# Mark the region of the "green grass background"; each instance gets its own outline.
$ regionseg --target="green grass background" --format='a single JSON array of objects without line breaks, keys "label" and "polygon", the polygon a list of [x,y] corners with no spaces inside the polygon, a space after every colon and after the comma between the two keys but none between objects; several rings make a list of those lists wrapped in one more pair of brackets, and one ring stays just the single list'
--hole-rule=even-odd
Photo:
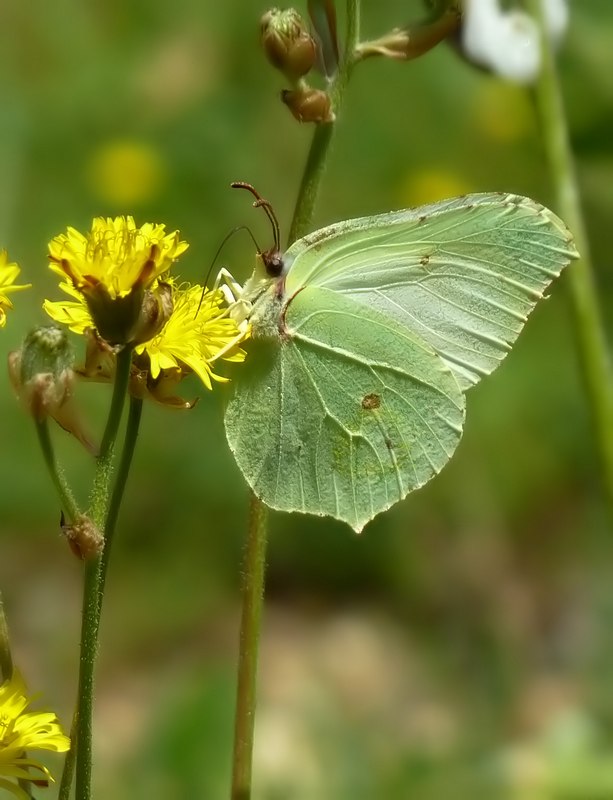
[{"label": "green grass background", "polygon": [[[565,278],[560,279],[499,371],[470,392],[465,436],[453,460],[438,478],[371,524],[359,538],[343,525],[300,516],[274,515],[270,543],[254,780],[254,800],[373,800],[381,798],[428,800],[608,800],[613,797],[613,540],[601,496],[599,468],[574,347]],[[248,223],[264,247],[270,232],[245,195],[228,190],[230,180],[250,180],[273,204],[287,232],[312,130],[295,122],[278,98],[284,80],[267,65],[257,42],[262,3],[142,0],[5,0],[0,9],[0,242],[35,287],[14,297],[16,307],[0,336],[7,353],[42,316],[41,301],[60,296],[46,264],[46,243],[69,225],[86,230],[93,215],[135,214],[138,222],[161,220],[191,243],[177,269],[186,280],[203,281],[220,239],[235,225]],[[226,445],[222,422],[226,386],[210,394],[192,381],[184,392],[201,400],[190,413],[148,406],[113,553],[101,638],[97,709],[95,779],[99,796],[115,800],[228,797],[241,555],[248,495]],[[413,63],[371,60],[355,71],[316,214],[316,224],[425,202],[468,191],[506,190],[553,202],[530,93],[470,68],[446,44]],[[60,536],[58,504],[42,466],[32,425],[19,409],[4,373],[0,378],[0,576],[18,663],[32,688],[69,723],[76,680],[81,568]],[[613,183],[612,7],[608,0],[571,1],[571,25],[560,54],[563,85],[607,331],[611,328]],[[363,36],[373,36],[421,14],[420,2],[364,3]],[[93,469],[79,446],[57,430],[57,446],[76,491],[85,498]],[[101,430],[109,388],[89,385],[78,390],[84,416],[93,430]],[[249,239],[235,237],[221,259],[241,281],[248,276],[255,256]]]}]

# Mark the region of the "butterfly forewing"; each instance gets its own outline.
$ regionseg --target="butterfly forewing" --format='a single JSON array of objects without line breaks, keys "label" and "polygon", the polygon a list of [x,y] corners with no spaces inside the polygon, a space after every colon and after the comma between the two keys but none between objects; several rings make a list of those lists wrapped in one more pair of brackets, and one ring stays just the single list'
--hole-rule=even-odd
[{"label": "butterfly forewing", "polygon": [[290,302],[284,320],[284,336],[277,342],[254,342],[248,361],[239,374],[237,392],[227,408],[226,423],[229,442],[239,465],[256,494],[273,508],[332,516],[349,523],[356,530],[434,476],[450,458],[460,438],[464,416],[464,397],[453,374],[429,345],[394,320],[339,293],[315,286],[300,291]]},{"label": "butterfly forewing", "polygon": [[566,226],[549,210],[531,200],[513,195],[483,194],[463,197],[415,209],[347,221],[322,229],[298,241],[287,251],[291,264],[286,284],[289,295],[303,286],[323,286],[394,319],[417,336],[428,342],[455,373],[461,386],[465,389],[493,370],[511,348],[528,315],[548,285],[577,254]]}]

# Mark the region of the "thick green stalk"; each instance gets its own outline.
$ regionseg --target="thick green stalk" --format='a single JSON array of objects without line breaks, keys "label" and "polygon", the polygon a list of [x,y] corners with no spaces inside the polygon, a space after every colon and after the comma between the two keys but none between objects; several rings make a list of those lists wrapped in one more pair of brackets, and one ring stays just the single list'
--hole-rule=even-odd
[{"label": "thick green stalk", "polygon": [[[75,793],[77,800],[88,800],[91,796],[93,693],[99,622],[99,589],[101,577],[101,556],[86,561],[84,583],[77,708],[76,715],[76,748]],[[130,348],[125,348],[118,355],[113,396],[98,460],[91,505],[93,522],[102,529],[107,514],[108,490],[111,477],[111,462],[113,447],[117,435],[128,386],[132,354]]]},{"label": "thick green stalk", "polygon": [[[251,497],[248,535],[243,574],[243,603],[240,634],[231,800],[251,800],[251,786],[254,725],[255,720],[257,672],[260,632],[264,592],[268,509],[252,492]],[[299,191],[288,239],[290,244],[309,231],[335,128],[335,122],[317,125],[315,130]],[[347,0],[346,42],[339,70],[329,87],[332,108],[337,119],[355,59],[354,55],[359,35],[359,0]]]},{"label": "thick green stalk", "polygon": [[252,494],[250,506],[248,534],[245,555],[245,567],[242,591],[242,610],[239,649],[237,696],[235,722],[232,785],[231,800],[249,800],[251,793],[252,756],[256,698],[256,688],[258,653],[264,590],[268,508]]},{"label": "thick green stalk", "polygon": [[568,268],[567,279],[574,319],[574,331],[597,443],[600,450],[602,477],[609,504],[613,509],[613,379],[609,352],[602,322],[588,239],[585,226],[556,63],[549,38],[544,31],[542,0],[530,0],[531,11],[541,24],[542,68],[534,90],[541,126],[541,130],[557,201],[557,210],[574,235],[580,259]]}]

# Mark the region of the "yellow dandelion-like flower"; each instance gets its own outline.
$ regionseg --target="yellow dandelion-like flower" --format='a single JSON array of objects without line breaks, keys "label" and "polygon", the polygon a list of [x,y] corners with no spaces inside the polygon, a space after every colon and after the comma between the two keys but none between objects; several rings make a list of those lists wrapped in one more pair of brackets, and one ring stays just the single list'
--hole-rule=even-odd
[{"label": "yellow dandelion-like flower", "polygon": [[26,753],[32,750],[47,750],[57,752],[67,751],[70,746],[70,740],[63,732],[55,714],[47,712],[25,712],[30,703],[24,682],[19,673],[14,671],[12,677],[0,686],[0,788],[6,789],[22,800],[30,796],[9,778],[32,782],[38,785],[45,785],[53,779],[46,767],[29,757]]},{"label": "yellow dandelion-like flower", "polygon": [[[133,384],[132,389],[135,394],[150,395],[164,403],[169,403],[168,389],[173,387],[190,372],[194,372],[208,389],[212,389],[212,380],[223,382],[228,379],[213,372],[217,360],[237,362],[244,361],[245,353],[238,345],[249,335],[247,331],[229,316],[225,297],[221,289],[205,290],[199,285],[176,285],[172,280],[165,284],[158,282],[151,288],[155,292],[158,286],[170,287],[172,311],[161,330],[148,341],[136,347],[136,364],[140,379],[139,385]],[[74,332],[82,334],[96,327],[82,295],[69,284],[63,282],[60,287],[75,300],[53,302],[45,300],[44,309],[54,321],[67,326]],[[107,380],[112,379],[112,367],[109,363],[109,353],[92,340],[90,344],[90,363],[83,372],[86,376]],[[170,404],[185,407],[191,405],[172,397]],[[146,385],[142,388],[143,379]]]},{"label": "yellow dandelion-like flower", "polygon": [[180,239],[178,231],[167,235],[164,224],[147,223],[137,229],[133,217],[95,218],[90,231],[85,235],[70,227],[67,232],[56,237],[49,243],[50,268],[64,280],[60,287],[78,298],[69,288],[77,291],[85,300],[98,332],[104,339],[112,344],[140,343],[158,331],[150,329],[150,321],[142,316],[146,292],[154,283],[189,246]]},{"label": "yellow dandelion-like flower", "polygon": [[162,371],[173,369],[183,372],[192,371],[197,375],[208,389],[212,388],[211,379],[224,383],[226,378],[214,373],[213,364],[220,358],[229,361],[239,362],[244,360],[246,353],[237,346],[244,337],[236,322],[227,315],[224,296],[221,290],[203,290],[202,286],[185,284],[181,286],[173,286],[173,311],[162,330],[148,342],[136,349],[137,353],[146,353],[150,363],[149,371],[152,378],[157,379]]},{"label": "yellow dandelion-like flower", "polygon": [[9,263],[8,258],[7,250],[0,250],[0,327],[4,327],[6,323],[6,310],[13,307],[8,295],[11,292],[22,290],[30,287],[32,284],[22,285],[15,285],[15,281],[21,270],[16,263]]},{"label": "yellow dandelion-like flower", "polygon": [[54,321],[66,326],[75,333],[79,334],[83,334],[87,328],[95,328],[95,324],[90,313],[86,302],[84,296],[69,283],[63,282],[59,286],[65,293],[74,298],[73,302],[64,300],[56,301],[45,300],[43,304],[43,308],[46,312]]},{"label": "yellow dandelion-like flower", "polygon": [[178,231],[166,235],[165,225],[148,223],[138,228],[131,216],[113,218],[94,218],[90,232],[84,235],[70,226],[65,233],[55,237],[49,244],[50,268],[63,278],[69,278],[75,288],[82,291],[104,285],[111,300],[124,297],[138,286],[147,287],[161,274],[167,271],[174,260],[188,248],[187,243],[180,240]]}]

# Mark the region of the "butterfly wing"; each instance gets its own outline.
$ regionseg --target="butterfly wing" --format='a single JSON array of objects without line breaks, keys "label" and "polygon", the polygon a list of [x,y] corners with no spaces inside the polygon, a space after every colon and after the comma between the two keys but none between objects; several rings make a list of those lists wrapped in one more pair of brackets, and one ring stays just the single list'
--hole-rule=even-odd
[{"label": "butterfly wing", "polygon": [[235,393],[226,410],[226,429],[229,443],[239,466],[256,495],[272,508],[331,516],[344,521],[358,531],[375,516],[433,477],[449,460],[461,436],[464,414],[464,396],[451,370],[425,341],[394,319],[335,290],[309,285],[291,300],[282,321],[283,335],[279,338],[253,339],[247,361],[236,377]]},{"label": "butterfly wing", "polygon": [[305,285],[329,289],[362,305],[378,310],[429,343],[453,371],[462,387],[467,388],[492,371],[511,348],[529,314],[553,278],[577,255],[569,230],[551,211],[527,198],[505,194],[474,194],[414,209],[342,222],[312,233],[292,245],[285,257],[291,265],[286,282],[288,297]]}]

